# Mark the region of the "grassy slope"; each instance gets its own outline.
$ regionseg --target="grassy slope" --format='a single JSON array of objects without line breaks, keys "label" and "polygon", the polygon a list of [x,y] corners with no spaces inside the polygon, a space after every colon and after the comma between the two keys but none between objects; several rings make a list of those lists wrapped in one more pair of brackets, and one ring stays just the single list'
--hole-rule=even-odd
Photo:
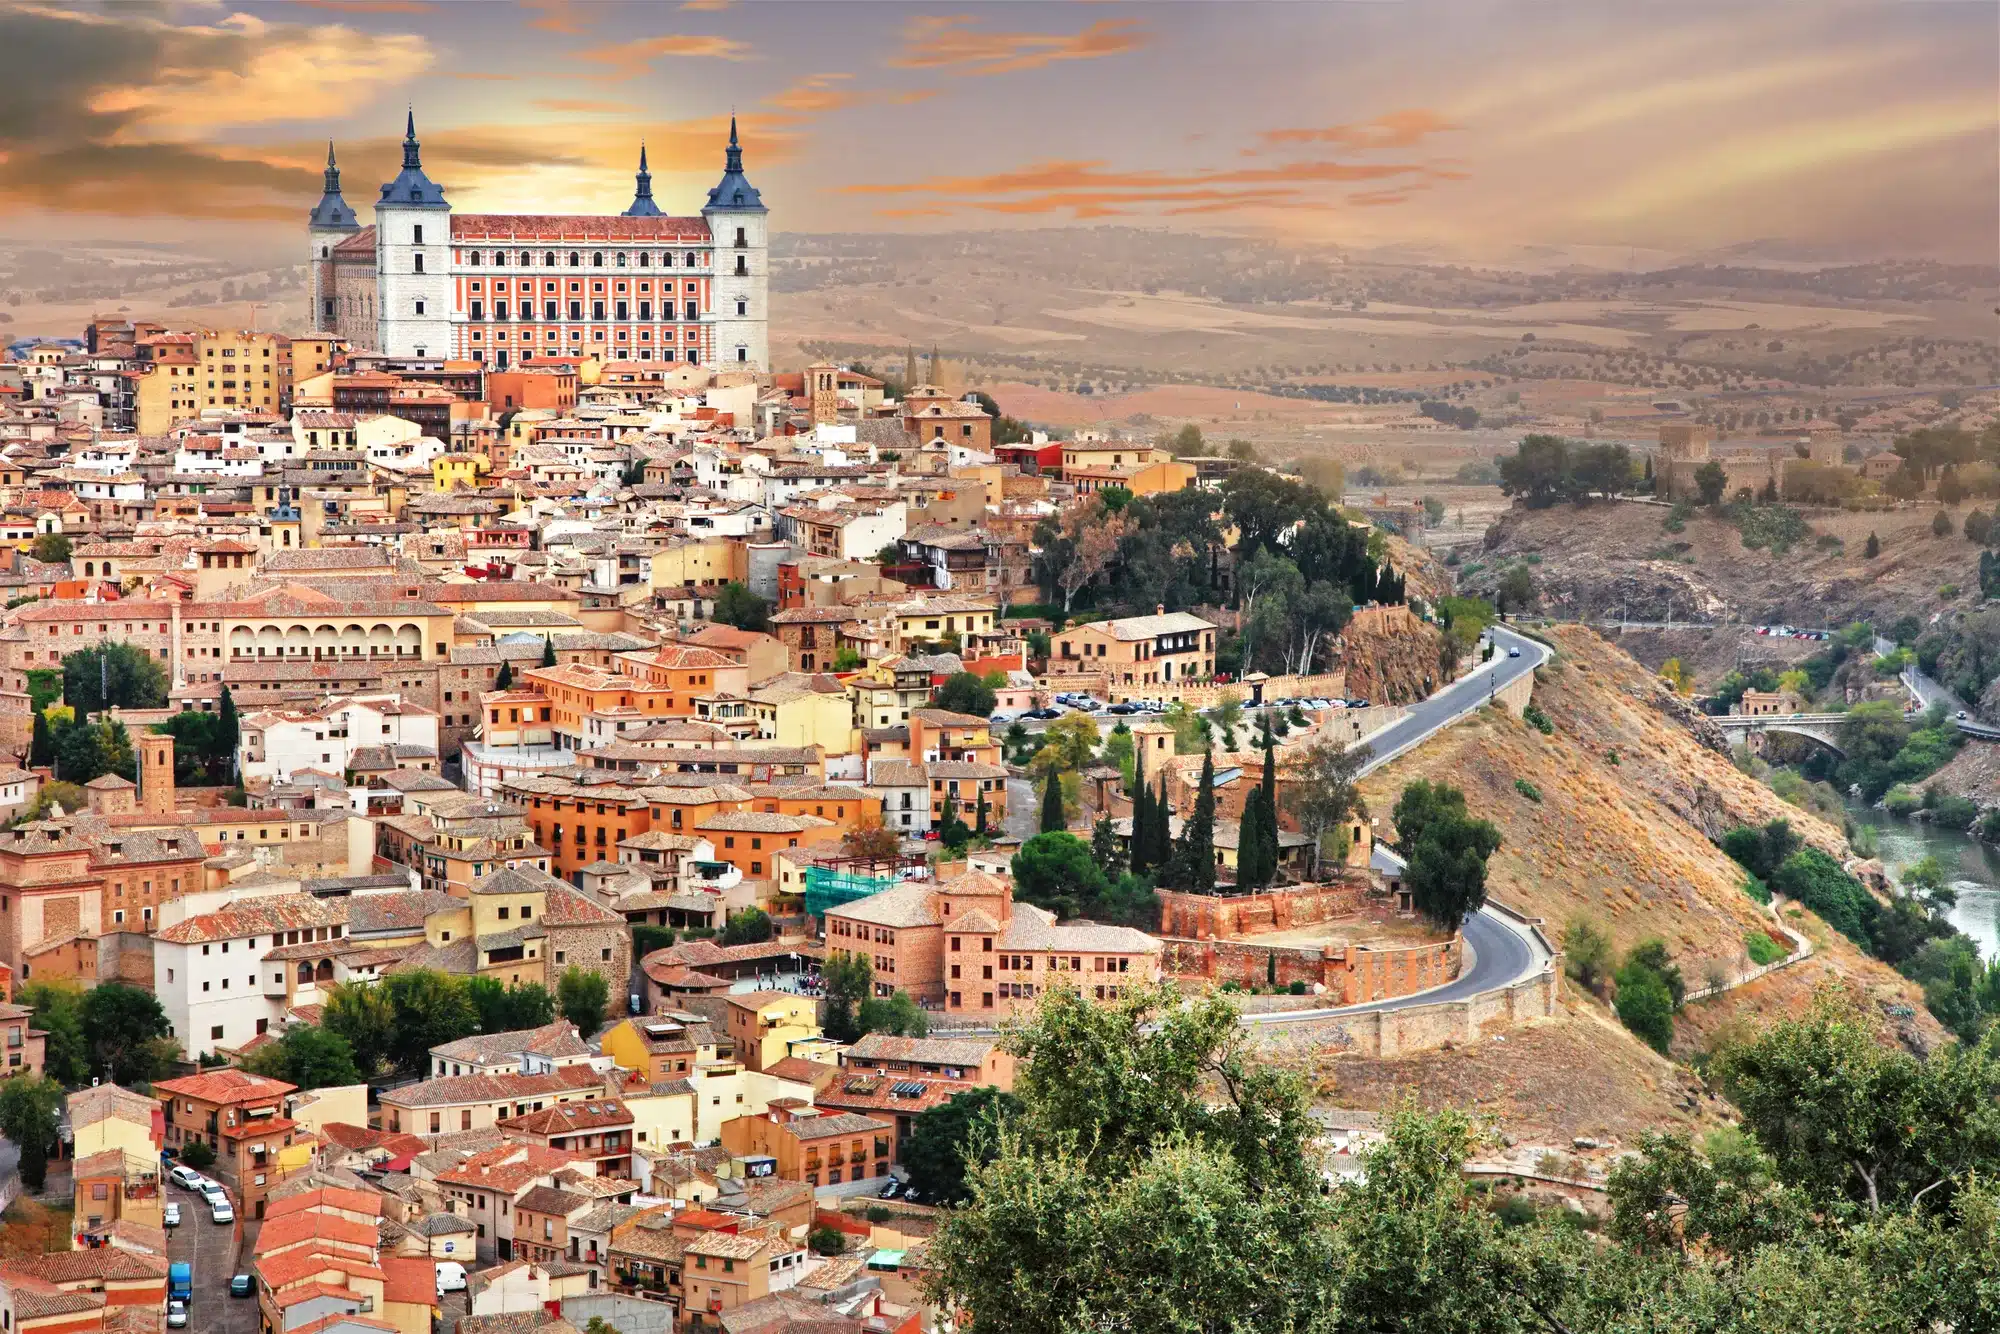
[{"label": "grassy slope", "polygon": [[[1710,841],[1726,827],[1784,816],[1811,842],[1839,855],[1846,851],[1840,831],[1789,806],[1701,743],[1662,703],[1666,697],[1645,670],[1587,630],[1558,630],[1559,655],[1536,688],[1537,704],[1556,724],[1552,737],[1492,709],[1444,733],[1367,780],[1362,789],[1386,833],[1396,793],[1420,776],[1460,786],[1474,811],[1498,824],[1505,842],[1488,867],[1492,895],[1547,919],[1555,936],[1571,918],[1587,914],[1608,930],[1621,950],[1650,935],[1664,939],[1693,986],[1703,985],[1710,961],[1732,975],[1744,967],[1742,937],[1765,921],[1741,888],[1741,872]],[[1388,1062],[1341,1061],[1326,1066],[1330,1098],[1349,1106],[1381,1106],[1406,1087],[1436,1101],[1475,1095],[1509,1125],[1555,1133],[1628,1135],[1643,1125],[1683,1123],[1706,1113],[1691,1084],[1609,1021],[1601,1004],[1571,988],[1567,1016],[1459,1050]],[[1684,1011],[1676,1029],[1676,1056],[1698,1053],[1724,1028],[1802,1009],[1815,987],[1831,980],[1858,988],[1878,1004],[1914,1007],[1919,1017],[1903,1022],[1924,1037],[1936,1036],[1918,995],[1905,981],[1807,916],[1798,921],[1821,950],[1814,959]],[[1538,805],[1517,791],[1514,780],[1526,778],[1542,795]]]}]

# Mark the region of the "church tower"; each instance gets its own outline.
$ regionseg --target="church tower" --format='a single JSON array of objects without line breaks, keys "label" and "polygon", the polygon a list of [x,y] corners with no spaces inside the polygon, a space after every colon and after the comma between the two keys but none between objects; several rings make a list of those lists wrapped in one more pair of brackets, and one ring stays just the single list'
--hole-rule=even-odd
[{"label": "church tower", "polygon": [[322,198],[309,215],[309,330],[316,332],[335,332],[339,327],[332,252],[339,245],[360,230],[355,213],[343,198],[333,144],[329,139]]},{"label": "church tower", "polygon": [[713,330],[715,338],[713,356],[717,364],[765,371],[769,369],[767,286],[768,278],[768,210],[744,173],[736,120],[733,115],[723,177],[709,193],[702,213],[711,230],[715,261]]},{"label": "church tower", "polygon": [[653,199],[652,190],[652,178],[648,168],[646,150],[642,143],[635,187],[635,197],[631,205],[624,211],[623,216],[634,217],[652,217],[661,216],[662,212]]},{"label": "church tower", "polygon": [[412,111],[406,124],[402,169],[396,178],[382,187],[376,209],[377,351],[396,357],[443,358],[451,355],[450,208],[441,189],[423,173]]}]

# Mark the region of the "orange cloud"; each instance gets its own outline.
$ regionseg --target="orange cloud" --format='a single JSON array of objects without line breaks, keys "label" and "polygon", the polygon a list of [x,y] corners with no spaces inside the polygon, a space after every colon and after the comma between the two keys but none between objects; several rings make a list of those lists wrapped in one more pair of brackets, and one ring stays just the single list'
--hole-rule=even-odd
[{"label": "orange cloud", "polygon": [[731,7],[733,0],[684,0],[680,7],[683,11],[708,12],[713,12],[725,10]]},{"label": "orange cloud", "polygon": [[583,99],[539,98],[533,100],[531,105],[538,109],[558,113],[581,114],[620,114],[633,113],[638,110],[633,104],[626,102]]},{"label": "orange cloud", "polygon": [[902,50],[887,62],[893,67],[924,69],[963,67],[971,74],[990,75],[1036,69],[1058,61],[1094,59],[1135,50],[1151,39],[1136,19],[1104,19],[1075,34],[981,32],[973,26],[978,21],[970,15],[913,17],[904,25]]},{"label": "orange cloud", "polygon": [[936,89],[919,89],[899,93],[886,90],[858,90],[840,82],[854,77],[846,73],[807,75],[791,87],[765,99],[765,104],[801,114],[821,114],[854,106],[886,103],[909,104],[929,99],[937,94]]},{"label": "orange cloud", "polygon": [[663,57],[716,58],[730,60],[748,60],[755,57],[748,43],[734,39],[710,35],[670,35],[633,42],[616,42],[578,52],[577,58],[606,66],[607,77],[622,80],[636,78],[648,73],[654,61]]},{"label": "orange cloud", "polygon": [[1314,143],[1332,144],[1360,150],[1412,147],[1432,135],[1463,128],[1435,111],[1415,108],[1396,111],[1367,121],[1319,128],[1293,128],[1262,131],[1259,136],[1265,147]]},{"label": "orange cloud", "polygon": [[291,0],[292,3],[306,7],[346,13],[379,14],[421,14],[433,11],[437,6],[427,0]]},{"label": "orange cloud", "polygon": [[519,0],[522,7],[537,13],[541,16],[530,21],[528,27],[567,35],[580,35],[596,23],[598,15],[574,0]]}]

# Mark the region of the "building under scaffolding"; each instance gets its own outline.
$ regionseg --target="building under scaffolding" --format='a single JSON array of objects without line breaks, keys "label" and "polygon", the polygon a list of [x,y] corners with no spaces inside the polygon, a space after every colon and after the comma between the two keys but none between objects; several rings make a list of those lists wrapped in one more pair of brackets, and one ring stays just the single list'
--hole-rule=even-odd
[{"label": "building under scaffolding", "polygon": [[810,917],[823,919],[828,909],[879,893],[905,880],[928,879],[930,874],[927,860],[920,856],[897,855],[884,857],[827,857],[814,862],[805,871],[805,911]]}]

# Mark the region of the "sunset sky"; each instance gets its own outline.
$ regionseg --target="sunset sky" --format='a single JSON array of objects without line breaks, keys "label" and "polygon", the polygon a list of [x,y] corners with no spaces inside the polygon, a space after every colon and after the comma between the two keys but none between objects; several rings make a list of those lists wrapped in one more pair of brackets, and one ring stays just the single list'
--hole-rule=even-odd
[{"label": "sunset sky", "polygon": [[326,138],[337,141],[348,199],[367,220],[412,105],[428,169],[464,211],[615,211],[628,203],[639,140],[646,140],[662,206],[691,213],[717,174],[729,112],[741,115],[749,168],[782,231],[864,231],[1122,223],[1258,233],[1347,246],[1408,245],[1463,259],[1501,259],[1533,245],[1685,254],[1764,238],[1837,259],[1891,254],[1994,260],[2000,192],[2000,8],[1990,3],[1703,3],[1505,2],[939,5],[846,3],[361,0],[63,5],[0,2],[0,198],[10,235],[288,240],[317,196]]}]

